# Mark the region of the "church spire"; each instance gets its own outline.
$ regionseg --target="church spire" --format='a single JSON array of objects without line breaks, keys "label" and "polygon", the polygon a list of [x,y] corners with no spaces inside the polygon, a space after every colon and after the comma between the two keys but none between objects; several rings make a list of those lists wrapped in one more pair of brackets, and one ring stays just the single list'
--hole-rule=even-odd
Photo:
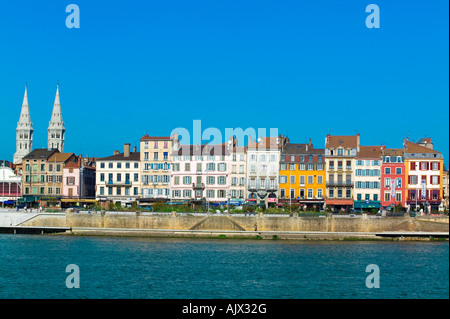
[{"label": "church spire", "polygon": [[25,91],[21,111],[19,120],[17,125],[16,132],[16,152],[13,159],[14,164],[20,163],[22,160],[22,158],[32,151],[33,131],[28,101],[27,90],[27,86],[25,86]]},{"label": "church spire", "polygon": [[18,126],[20,125],[25,127],[30,126],[32,126],[30,115],[28,100],[27,91],[27,86],[25,86],[25,91],[22,105]]},{"label": "church spire", "polygon": [[57,87],[55,99],[51,117],[49,124],[48,131],[48,149],[57,149],[61,152],[63,152],[64,146],[64,140],[65,130],[64,123],[62,118],[62,114],[60,101],[59,90],[59,83]]}]

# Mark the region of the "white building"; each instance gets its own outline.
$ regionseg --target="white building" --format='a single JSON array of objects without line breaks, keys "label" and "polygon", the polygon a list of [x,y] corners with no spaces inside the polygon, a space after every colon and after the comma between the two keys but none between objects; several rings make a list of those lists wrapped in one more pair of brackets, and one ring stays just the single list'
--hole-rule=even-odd
[{"label": "white building", "polygon": [[128,143],[124,145],[124,152],[114,151],[114,155],[107,157],[96,159],[96,199],[103,203],[108,202],[120,202],[124,205],[130,204],[135,201],[140,195],[140,153],[136,151],[136,146],[131,153],[130,150],[130,144]]},{"label": "white building", "polygon": [[278,193],[280,153],[283,146],[289,142],[288,138],[283,136],[275,137],[267,137],[259,138],[253,142],[250,135],[247,147],[247,202],[254,202],[257,204],[263,204],[267,207],[269,204],[274,205],[277,203]]},{"label": "white building", "polygon": [[8,203],[17,200],[21,195],[21,185],[22,177],[15,175],[14,171],[3,161],[1,161],[0,166],[0,202]]},{"label": "white building", "polygon": [[213,205],[220,203],[223,204],[227,203],[230,175],[230,153],[225,144],[215,145],[211,146],[207,144],[205,145],[181,145],[178,150],[174,150],[172,154],[171,176],[170,180],[171,190],[171,202],[177,202],[203,204],[206,203]]}]

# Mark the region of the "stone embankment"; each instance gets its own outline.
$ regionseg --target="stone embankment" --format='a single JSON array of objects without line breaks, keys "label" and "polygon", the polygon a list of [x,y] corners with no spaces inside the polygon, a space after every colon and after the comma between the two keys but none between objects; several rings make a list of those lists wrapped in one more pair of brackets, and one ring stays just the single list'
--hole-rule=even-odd
[{"label": "stone embankment", "polygon": [[[448,239],[449,226],[448,216],[402,217],[382,217],[366,215],[358,216],[342,216],[329,214],[321,217],[303,217],[283,215],[256,214],[258,215],[189,213],[173,213],[111,212],[107,211],[95,212],[88,212],[84,211],[76,212],[67,211],[66,213],[55,213],[39,214],[21,224],[22,226],[71,227],[73,234],[80,234],[175,237],[261,238],[280,239],[352,239],[379,238],[376,233],[398,233],[410,238],[429,237],[428,234],[447,234]],[[408,234],[426,234],[426,236],[408,236]]]}]

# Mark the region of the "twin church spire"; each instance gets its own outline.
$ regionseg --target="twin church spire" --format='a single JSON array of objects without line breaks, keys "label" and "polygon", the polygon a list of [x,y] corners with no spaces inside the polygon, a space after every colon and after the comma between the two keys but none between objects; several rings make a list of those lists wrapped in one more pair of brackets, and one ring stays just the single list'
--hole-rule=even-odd
[{"label": "twin church spire", "polygon": [[[13,160],[14,164],[20,163],[23,157],[32,151],[33,141],[33,126],[31,120],[27,92],[27,87],[26,85],[19,121],[16,130],[16,152]],[[62,117],[61,107],[59,93],[59,84],[57,87],[55,99],[51,117],[48,128],[48,144],[47,142],[48,149],[57,149],[62,153],[64,149],[65,131],[64,123]]]}]

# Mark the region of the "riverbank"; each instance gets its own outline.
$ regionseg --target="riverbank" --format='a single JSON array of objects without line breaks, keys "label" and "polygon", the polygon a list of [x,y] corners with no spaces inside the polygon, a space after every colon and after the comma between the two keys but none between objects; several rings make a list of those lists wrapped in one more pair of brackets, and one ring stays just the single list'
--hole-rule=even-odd
[{"label": "riverbank", "polygon": [[341,232],[314,232],[260,231],[237,231],[187,230],[153,229],[129,229],[107,228],[76,227],[64,233],[59,233],[56,235],[79,236],[106,236],[129,237],[169,238],[191,238],[214,239],[239,239],[262,240],[299,240],[303,241],[312,240],[333,241],[331,240],[346,241],[443,241],[448,241],[448,233],[442,232],[395,232],[373,233]]},{"label": "riverbank", "polygon": [[220,238],[287,240],[432,240],[436,238],[448,238],[449,228],[448,217],[428,219],[420,217],[376,217],[368,215],[356,216],[337,216],[330,214],[326,216],[314,217],[301,217],[297,216],[260,214],[256,215],[210,214],[145,213],[135,212],[110,212],[106,211],[98,212],[74,212],[68,211],[64,213],[35,213],[31,214],[15,213],[0,214],[0,221],[4,222],[5,226],[55,228],[69,228],[68,235],[159,237]]}]

